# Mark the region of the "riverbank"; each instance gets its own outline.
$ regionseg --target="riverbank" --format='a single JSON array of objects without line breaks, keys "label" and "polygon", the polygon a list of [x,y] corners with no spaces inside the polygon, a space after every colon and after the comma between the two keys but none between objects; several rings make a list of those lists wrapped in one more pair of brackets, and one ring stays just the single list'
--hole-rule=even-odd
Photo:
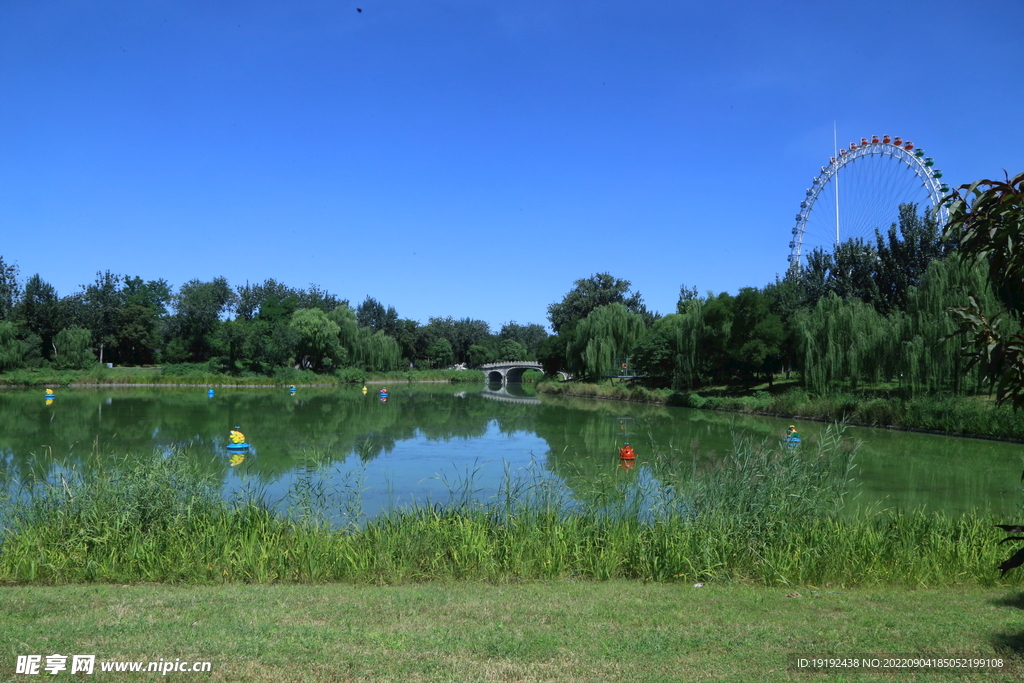
[{"label": "riverbank", "polygon": [[667,389],[650,389],[640,386],[545,381],[537,384],[537,392],[545,394],[656,403],[693,408],[747,413],[804,420],[843,422],[853,425],[923,432],[954,436],[1024,441],[1024,414],[1017,414],[1008,406],[998,406],[987,396],[929,396],[907,399],[895,396],[845,393],[828,396],[813,396],[799,388],[789,388],[778,392],[754,391],[746,395],[707,395],[701,392],[677,392]]},{"label": "riverbank", "polygon": [[[805,682],[820,676],[795,667],[797,656],[942,655],[1002,660],[1002,668],[985,673],[885,668],[831,671],[828,680],[862,682],[899,680],[1008,682],[1020,680],[1024,632],[1020,617],[1024,596],[1018,589],[970,587],[950,590],[889,588],[831,589],[807,586],[763,587],[568,580],[511,584],[476,582],[437,582],[384,586],[339,584],[292,586],[229,584],[211,586],[123,585],[14,586],[0,590],[0,606],[11,651],[0,666],[0,680],[15,680],[16,655],[66,655],[79,654],[95,654],[97,671],[107,661],[211,663],[202,680],[277,683],[285,681],[541,681],[582,682],[746,681],[756,678],[782,683]],[[152,680],[144,673],[98,674],[98,680]]]},{"label": "riverbank", "polygon": [[120,386],[261,387],[300,386],[305,387],[381,383],[419,382],[485,383],[484,372],[477,370],[409,370],[373,373],[351,368],[344,368],[332,374],[322,374],[285,368],[271,376],[248,373],[237,375],[212,372],[202,366],[184,364],[158,367],[108,367],[100,366],[87,370],[25,369],[0,374],[0,387],[90,387],[116,385]]},{"label": "riverbank", "polygon": [[[88,464],[62,471],[58,484],[29,477],[0,492],[0,583],[307,583],[340,582],[375,584],[431,580],[511,582],[526,580],[635,580],[660,582],[838,586],[875,585],[930,586],[1022,584],[1024,570],[1000,579],[996,567],[1012,553],[995,524],[1008,521],[977,513],[958,515],[920,511],[844,511],[843,502],[852,492],[851,464],[855,447],[835,432],[824,435],[809,454],[742,442],[694,478],[671,477],[664,483],[623,472],[593,481],[593,489],[571,501],[535,473],[510,476],[489,503],[454,500],[446,506],[419,504],[365,518],[358,490],[329,486],[328,473],[307,473],[295,481],[287,495],[270,507],[261,496],[222,498],[220,472],[208,470],[185,450],[119,457],[116,468]],[[644,465],[655,470],[673,465],[657,459]]]}]

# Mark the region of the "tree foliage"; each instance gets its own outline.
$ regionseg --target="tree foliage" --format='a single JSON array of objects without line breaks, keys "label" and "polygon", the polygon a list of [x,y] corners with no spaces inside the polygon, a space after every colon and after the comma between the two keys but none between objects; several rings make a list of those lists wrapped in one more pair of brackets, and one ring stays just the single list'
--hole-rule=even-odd
[{"label": "tree foliage", "polygon": [[639,340],[644,336],[646,329],[643,317],[638,313],[631,310],[621,303],[612,303],[597,308],[577,324],[574,337],[567,346],[567,366],[570,372],[585,378],[597,379],[611,372],[618,359],[625,359]]},{"label": "tree foliage", "polygon": [[588,278],[577,280],[573,289],[567,293],[561,302],[548,305],[548,316],[555,334],[560,334],[563,329],[573,327],[600,307],[615,303],[621,304],[627,309],[642,316],[646,323],[653,322],[653,316],[647,311],[639,292],[629,293],[630,281],[615,278],[607,273],[598,273]]},{"label": "tree foliage", "polygon": [[54,341],[55,351],[55,364],[57,368],[76,369],[85,369],[97,361],[92,351],[92,336],[89,330],[77,327],[72,327],[60,331],[56,336]]},{"label": "tree foliage", "polygon": [[1017,325],[1012,325],[999,313],[984,309],[976,294],[970,297],[968,305],[953,308],[959,318],[962,332],[970,338],[964,349],[971,358],[970,367],[980,365],[984,375],[994,388],[999,402],[1010,401],[1016,410],[1024,406],[1024,336],[1020,334],[1019,324],[1024,313],[1024,192],[1024,173],[1011,178],[1007,175],[1005,181],[982,180],[960,186],[950,199],[950,220],[946,233],[966,259],[976,259],[986,267],[989,282],[996,296]]}]

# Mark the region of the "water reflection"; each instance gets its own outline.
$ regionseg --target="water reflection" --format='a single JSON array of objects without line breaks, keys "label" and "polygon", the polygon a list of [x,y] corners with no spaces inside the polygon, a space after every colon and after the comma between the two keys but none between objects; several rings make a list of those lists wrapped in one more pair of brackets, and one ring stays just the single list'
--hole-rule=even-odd
[{"label": "water reflection", "polygon": [[[478,500],[492,499],[509,480],[523,478],[559,488],[574,501],[608,501],[624,477],[648,479],[670,487],[713,467],[740,437],[776,445],[792,420],[607,401],[538,396],[529,385],[497,385],[470,387],[454,385],[390,385],[387,403],[380,401],[379,391],[362,392],[361,387],[320,389],[217,389],[212,397],[205,388],[107,388],[95,390],[61,389],[58,399],[46,406],[38,389],[0,391],[0,409],[5,427],[0,433],[0,475],[7,482],[44,477],[64,468],[115,467],[118,454],[185,448],[207,470],[221,479],[227,492],[260,489],[271,499],[281,499],[302,477],[321,476],[336,490],[358,488],[367,514],[410,502],[446,501],[470,493]],[[1019,480],[1024,450],[1021,445],[902,432],[849,428],[847,440],[865,442],[858,454],[856,475],[862,483],[857,504],[910,507],[925,504],[955,512],[981,506],[1005,515],[1017,512],[1022,501]],[[242,461],[232,462],[228,447],[230,430],[238,425],[251,445]],[[825,424],[806,421],[798,425],[805,448],[813,449]],[[623,466],[617,452],[627,440],[637,452],[633,466]]]}]

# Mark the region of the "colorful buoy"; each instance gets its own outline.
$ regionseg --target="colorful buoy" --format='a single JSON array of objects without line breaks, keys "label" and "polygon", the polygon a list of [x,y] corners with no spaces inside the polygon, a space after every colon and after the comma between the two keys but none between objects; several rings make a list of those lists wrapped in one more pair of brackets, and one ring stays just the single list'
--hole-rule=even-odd
[{"label": "colorful buoy", "polygon": [[245,435],[240,431],[240,427],[236,426],[230,433],[229,436],[231,443],[226,447],[230,450],[235,451],[241,451],[249,449],[249,444],[245,442]]}]

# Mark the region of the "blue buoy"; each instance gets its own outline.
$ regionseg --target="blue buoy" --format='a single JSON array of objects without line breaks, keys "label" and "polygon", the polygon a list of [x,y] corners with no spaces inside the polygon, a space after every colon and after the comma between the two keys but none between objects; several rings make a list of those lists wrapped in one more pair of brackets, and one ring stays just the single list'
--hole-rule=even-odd
[{"label": "blue buoy", "polygon": [[214,389],[210,388],[207,393],[210,398],[214,397],[215,393]]}]

